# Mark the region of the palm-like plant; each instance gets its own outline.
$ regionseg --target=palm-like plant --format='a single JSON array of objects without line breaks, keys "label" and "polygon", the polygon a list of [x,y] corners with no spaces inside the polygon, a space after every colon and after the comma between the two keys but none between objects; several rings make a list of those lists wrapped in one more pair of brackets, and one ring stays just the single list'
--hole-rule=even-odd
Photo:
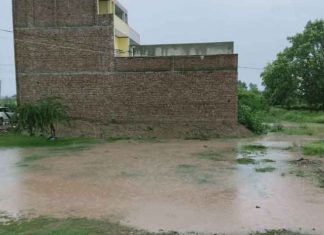
[{"label": "palm-like plant", "polygon": [[55,125],[56,124],[63,121],[67,121],[68,119],[67,106],[63,105],[59,99],[57,98],[48,98],[39,103],[41,115],[42,116],[41,131],[47,132],[46,131],[50,130],[51,136],[52,138],[56,138],[56,134]]},{"label": "palm-like plant", "polygon": [[46,133],[49,131],[51,134],[51,138],[56,138],[56,134],[55,125],[60,122],[68,120],[67,106],[63,105],[60,100],[61,99],[55,98],[48,98],[39,102],[31,103],[27,103],[20,106],[18,108],[15,115],[15,119],[17,123],[18,130],[26,130],[32,136],[36,134],[37,132]]}]

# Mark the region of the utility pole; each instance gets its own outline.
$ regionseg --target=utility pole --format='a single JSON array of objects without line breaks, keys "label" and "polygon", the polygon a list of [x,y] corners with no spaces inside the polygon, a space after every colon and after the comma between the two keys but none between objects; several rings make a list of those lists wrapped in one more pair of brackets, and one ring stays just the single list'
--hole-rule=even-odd
[{"label": "utility pole", "polygon": [[0,80],[0,99],[1,101],[2,93],[2,80]]}]

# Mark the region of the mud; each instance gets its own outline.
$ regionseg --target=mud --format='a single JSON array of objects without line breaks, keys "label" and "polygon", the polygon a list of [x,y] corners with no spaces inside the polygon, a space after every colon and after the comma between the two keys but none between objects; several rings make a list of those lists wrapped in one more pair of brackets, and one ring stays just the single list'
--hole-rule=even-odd
[{"label": "mud", "polygon": [[[268,229],[285,229],[313,234],[324,234],[324,190],[314,184],[309,179],[291,174],[292,168],[300,166],[289,163],[301,158],[298,151],[292,152],[287,150],[293,146],[297,148],[300,144],[311,140],[307,137],[289,137],[270,135],[260,139],[241,140],[237,139],[201,141],[170,140],[159,143],[143,143],[128,141],[123,141],[67,153],[57,157],[41,158],[32,162],[26,167],[19,165],[26,157],[37,154],[52,154],[36,150],[22,150],[16,149],[0,150],[0,210],[13,215],[25,214],[31,216],[45,215],[59,218],[74,217],[105,218],[138,228],[151,231],[166,230],[186,232],[241,234]],[[236,160],[248,156],[237,149],[249,144],[258,144],[267,147],[265,151],[252,153],[249,157],[255,159],[255,164],[241,165]],[[267,167],[275,168],[274,172],[257,173],[255,169]]]}]

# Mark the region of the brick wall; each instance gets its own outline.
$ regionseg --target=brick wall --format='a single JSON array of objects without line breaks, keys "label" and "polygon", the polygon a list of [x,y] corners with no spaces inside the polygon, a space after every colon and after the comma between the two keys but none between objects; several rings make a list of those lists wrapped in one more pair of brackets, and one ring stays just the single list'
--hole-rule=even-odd
[{"label": "brick wall", "polygon": [[154,123],[158,124],[171,122],[176,123],[206,123],[205,129],[212,123],[237,123],[237,55],[193,56],[165,57],[114,58],[113,37],[113,16],[97,16],[96,0],[14,0],[14,17],[18,99],[20,103],[36,100],[51,96],[57,96],[62,97],[70,108],[70,114],[72,118],[107,124],[113,121],[120,123]]},{"label": "brick wall", "polygon": [[225,120],[232,121],[236,121],[236,72],[226,71],[219,72],[217,71],[212,72],[197,71],[193,72],[148,72],[96,74],[71,74],[67,75],[57,74],[25,75],[20,78],[24,81],[21,85],[21,91],[20,96],[27,100],[35,100],[43,97],[52,96],[58,96],[63,97],[67,104],[70,104],[72,118],[83,119],[94,121],[99,121],[106,124],[113,119],[123,122],[147,122],[154,121],[158,122],[191,121],[221,121]]}]

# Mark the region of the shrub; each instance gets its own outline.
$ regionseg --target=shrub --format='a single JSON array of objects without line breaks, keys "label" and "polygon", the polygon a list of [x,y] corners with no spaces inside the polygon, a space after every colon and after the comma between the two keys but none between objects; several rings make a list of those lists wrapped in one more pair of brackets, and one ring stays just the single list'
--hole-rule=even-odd
[{"label": "shrub", "polygon": [[250,89],[248,90],[246,85],[243,87],[241,83],[238,90],[238,98],[239,102],[238,111],[238,118],[240,123],[256,134],[262,134],[266,132],[267,127],[263,123],[263,113],[270,109],[266,102],[264,98],[262,93],[257,89],[256,85],[250,84]]},{"label": "shrub", "polygon": [[267,128],[267,127],[263,122],[260,114],[258,114],[252,111],[251,107],[250,107],[246,105],[239,104],[239,108],[238,112],[239,116],[239,122],[253,132],[253,133],[258,134],[263,134],[266,132]]},{"label": "shrub", "polygon": [[51,133],[51,137],[56,138],[55,128],[55,124],[64,121],[68,120],[67,107],[61,103],[59,99],[55,98],[49,98],[42,101],[37,102],[33,103],[27,103],[22,105],[17,108],[14,118],[17,124],[17,129],[21,131],[25,130],[32,136],[39,132],[43,134],[49,132]]}]

